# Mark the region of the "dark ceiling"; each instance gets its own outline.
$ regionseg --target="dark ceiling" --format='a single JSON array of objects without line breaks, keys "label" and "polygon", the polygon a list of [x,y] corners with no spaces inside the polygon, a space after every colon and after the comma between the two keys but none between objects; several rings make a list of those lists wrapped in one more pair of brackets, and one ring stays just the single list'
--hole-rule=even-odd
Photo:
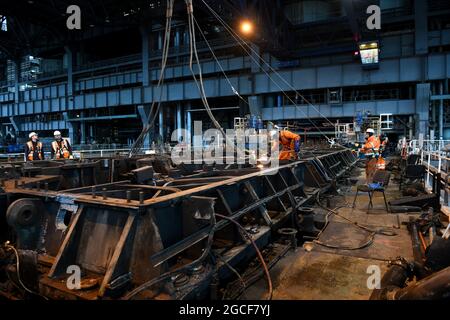
[{"label": "dark ceiling", "polygon": [[[111,33],[129,29],[138,29],[140,25],[147,25],[152,24],[153,28],[163,24],[166,8],[166,0],[30,0],[1,0],[0,5],[0,15],[6,16],[8,20],[8,32],[0,32],[0,51],[3,57],[14,58],[27,54],[40,55],[51,55],[54,50],[59,50],[65,46],[80,41],[97,38]],[[282,42],[289,43],[290,33],[287,28],[292,27],[284,15],[283,10],[284,1],[278,0],[205,0],[219,15],[231,24],[233,19],[244,17],[252,17],[258,20],[262,32],[259,40],[273,47],[280,47]],[[68,5],[78,5],[81,9],[82,31],[69,30],[66,27],[66,21],[69,16],[66,12]],[[197,13],[197,19],[208,28],[217,23],[210,13],[203,4],[201,0],[194,0],[194,7]],[[174,20],[184,22],[186,11],[184,0],[175,0]]]},{"label": "dark ceiling", "polygon": [[[0,15],[8,17],[8,32],[0,32],[0,59],[16,59],[27,54],[45,57],[60,56],[64,51],[65,46],[83,43],[93,51],[97,51],[104,47],[105,52],[111,49],[105,45],[127,48],[131,48],[130,51],[139,50],[140,42],[139,27],[152,25],[153,29],[163,26],[166,9],[166,0],[0,0]],[[331,0],[323,1],[340,11],[335,17],[316,23],[306,23],[294,25],[286,16],[285,6],[296,1],[290,0],[193,0],[196,17],[211,36],[226,37],[226,32],[214,32],[218,22],[201,2],[206,1],[225,20],[235,27],[240,18],[252,18],[258,26],[258,37],[252,40],[258,43],[262,48],[280,58],[284,56],[289,58],[312,54],[317,54],[316,50],[310,52],[310,48],[319,48],[324,54],[341,50],[350,50],[360,38],[377,37],[376,33],[365,35],[362,31],[366,15],[365,9],[368,4],[379,3],[379,0]],[[66,21],[69,16],[66,12],[68,5],[77,4],[81,8],[82,26],[81,31],[67,30]],[[174,23],[185,24],[186,10],[184,0],[175,0]],[[407,0],[408,4],[413,0]]]}]

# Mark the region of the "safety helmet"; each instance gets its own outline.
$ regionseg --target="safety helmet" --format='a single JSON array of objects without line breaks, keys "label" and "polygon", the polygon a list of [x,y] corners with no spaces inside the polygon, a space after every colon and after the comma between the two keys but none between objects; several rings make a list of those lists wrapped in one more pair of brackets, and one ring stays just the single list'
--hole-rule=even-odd
[{"label": "safety helmet", "polygon": [[59,131],[54,131],[54,136],[60,136],[61,134],[61,132]]},{"label": "safety helmet", "polygon": [[375,133],[374,129],[370,128],[369,127],[366,131],[366,133],[370,133],[374,134]]},{"label": "safety helmet", "polygon": [[37,136],[39,135],[35,132],[31,132],[29,135],[30,140],[33,136]]}]

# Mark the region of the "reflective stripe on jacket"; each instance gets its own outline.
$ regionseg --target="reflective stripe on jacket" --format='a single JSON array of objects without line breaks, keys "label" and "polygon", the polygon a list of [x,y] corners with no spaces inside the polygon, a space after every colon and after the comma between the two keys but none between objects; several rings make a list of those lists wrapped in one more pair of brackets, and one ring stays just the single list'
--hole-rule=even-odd
[{"label": "reflective stripe on jacket", "polygon": [[362,148],[364,153],[366,154],[366,156],[374,155],[378,155],[380,147],[380,140],[375,136],[370,136],[367,141]]},{"label": "reflective stripe on jacket", "polygon": [[[42,142],[37,142],[34,145],[32,141],[28,141],[27,143],[28,151],[27,159],[28,161],[32,161],[36,160],[34,156],[36,152],[38,157],[39,160],[43,160],[43,155],[42,150],[43,146]],[[36,149],[35,150],[35,146],[36,144]]]},{"label": "reflective stripe on jacket", "polygon": [[52,142],[52,147],[55,154],[55,158],[58,159],[62,158],[67,159],[69,159],[70,155],[70,153],[68,145],[66,140],[64,139],[62,139],[60,143],[60,145],[56,140]]}]

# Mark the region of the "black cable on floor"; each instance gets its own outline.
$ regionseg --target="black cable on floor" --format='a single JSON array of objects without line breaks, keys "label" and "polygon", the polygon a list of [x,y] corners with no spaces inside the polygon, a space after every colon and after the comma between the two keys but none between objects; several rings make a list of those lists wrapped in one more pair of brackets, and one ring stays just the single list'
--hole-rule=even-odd
[{"label": "black cable on floor", "polygon": [[[397,233],[383,229],[385,228],[379,225],[380,229],[376,230],[372,230],[362,225],[357,222],[347,218],[339,214],[336,210],[345,206],[337,207],[334,209],[330,209],[322,205],[320,201],[320,192],[317,193],[316,201],[317,205],[323,209],[329,212],[329,214],[333,214],[345,220],[358,228],[362,229],[370,234],[367,241],[360,246],[354,247],[338,246],[324,243],[316,239],[312,241],[319,245],[330,248],[334,249],[349,250],[357,250],[365,248],[373,244],[376,233],[377,234],[388,236],[396,236]],[[323,228],[325,229],[328,224],[327,220],[327,225]],[[346,207],[349,205],[347,202]]]}]

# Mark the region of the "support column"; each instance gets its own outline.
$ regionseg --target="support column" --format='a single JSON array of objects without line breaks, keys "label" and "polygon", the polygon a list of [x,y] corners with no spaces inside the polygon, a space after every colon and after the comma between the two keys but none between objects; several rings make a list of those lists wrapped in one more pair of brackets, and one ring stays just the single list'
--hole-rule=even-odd
[{"label": "support column", "polygon": [[[449,80],[448,78],[443,81],[444,89],[443,93],[444,95],[448,95],[449,93]],[[449,138],[448,134],[445,132],[447,131],[444,127],[443,129],[443,138],[444,140]],[[445,122],[445,108],[443,109],[444,119],[444,124]],[[442,102],[443,104],[443,101]]]},{"label": "support column", "polygon": [[282,95],[278,95],[277,98],[277,108],[281,108],[283,103],[283,97]]},{"label": "support column", "polygon": [[181,44],[181,33],[180,28],[176,28],[174,40],[174,47],[179,47]]},{"label": "support column", "polygon": [[421,83],[416,85],[416,102],[415,107],[416,109],[417,119],[415,131],[417,133],[423,133],[427,135],[429,134],[429,116],[430,94],[430,83]]},{"label": "support column", "polygon": [[[86,144],[86,124],[84,120],[80,121],[80,144]],[[84,112],[81,112],[80,117],[82,118],[86,117],[85,116]]]},{"label": "support column", "polygon": [[421,0],[414,0],[415,16],[415,51],[416,55],[422,55],[428,53],[428,17],[427,12],[428,10],[427,5],[427,1]]},{"label": "support column", "polygon": [[67,60],[67,95],[72,97],[74,88],[73,83],[73,71],[74,59],[73,50],[69,47],[65,47],[65,49]]},{"label": "support column", "polygon": [[68,136],[71,145],[75,144],[75,134],[74,130],[73,125],[69,120],[68,114],[67,112],[63,112],[63,117],[66,124],[66,128],[68,129]]},{"label": "support column", "polygon": [[182,119],[182,111],[181,102],[179,102],[177,103],[176,116],[176,129],[178,130],[177,137],[178,142],[182,135],[181,133],[181,129],[185,129],[182,127],[184,127]]},{"label": "support column", "polygon": [[185,127],[188,132],[192,138],[192,122],[190,108],[191,110],[191,103],[189,102],[188,101],[185,107],[186,121]]},{"label": "support column", "polygon": [[159,33],[158,31],[158,37],[157,48],[158,50],[162,50],[163,44],[163,38],[161,30]]},{"label": "support column", "polygon": [[250,96],[248,99],[249,106],[249,110],[252,115],[261,116],[262,116],[262,103],[263,105],[262,97],[260,96]]},{"label": "support column", "polygon": [[[439,137],[440,139],[444,139],[444,102],[441,98],[439,101]],[[438,85],[439,86],[438,90],[440,95],[442,96],[444,93],[443,83],[441,80]]]},{"label": "support column", "polygon": [[273,95],[269,95],[268,97],[267,95],[267,103],[266,107],[272,108],[275,107],[275,100]]},{"label": "support column", "polygon": [[145,87],[149,86],[150,82],[149,58],[149,32],[148,27],[141,27],[142,49],[142,83],[144,87]]},{"label": "support column", "polygon": [[186,29],[185,27],[183,30],[183,45],[185,46],[189,45],[189,34]]},{"label": "support column", "polygon": [[94,136],[94,125],[89,125],[89,138],[93,138]]},{"label": "support column", "polygon": [[[180,28],[176,28],[175,32],[174,43],[174,47],[177,52],[181,51],[180,50],[181,39]],[[176,58],[176,62],[178,63],[180,62],[179,55],[177,55]]]},{"label": "support column", "polygon": [[20,59],[17,59],[14,61],[15,71],[14,85],[15,89],[15,103],[19,103],[19,90],[20,72],[21,68],[20,64]]},{"label": "support column", "polygon": [[160,108],[159,115],[159,134],[161,137],[161,142],[163,145],[165,141],[164,130],[164,113],[163,108]]},{"label": "support column", "polygon": [[[413,124],[414,118],[413,116],[409,116],[409,121],[408,123],[410,124],[409,129],[408,137],[410,140],[414,139],[414,132],[412,124]],[[431,140],[434,139],[434,136],[433,136],[430,131],[430,138]],[[418,116],[418,120],[420,124],[420,116]]]}]

